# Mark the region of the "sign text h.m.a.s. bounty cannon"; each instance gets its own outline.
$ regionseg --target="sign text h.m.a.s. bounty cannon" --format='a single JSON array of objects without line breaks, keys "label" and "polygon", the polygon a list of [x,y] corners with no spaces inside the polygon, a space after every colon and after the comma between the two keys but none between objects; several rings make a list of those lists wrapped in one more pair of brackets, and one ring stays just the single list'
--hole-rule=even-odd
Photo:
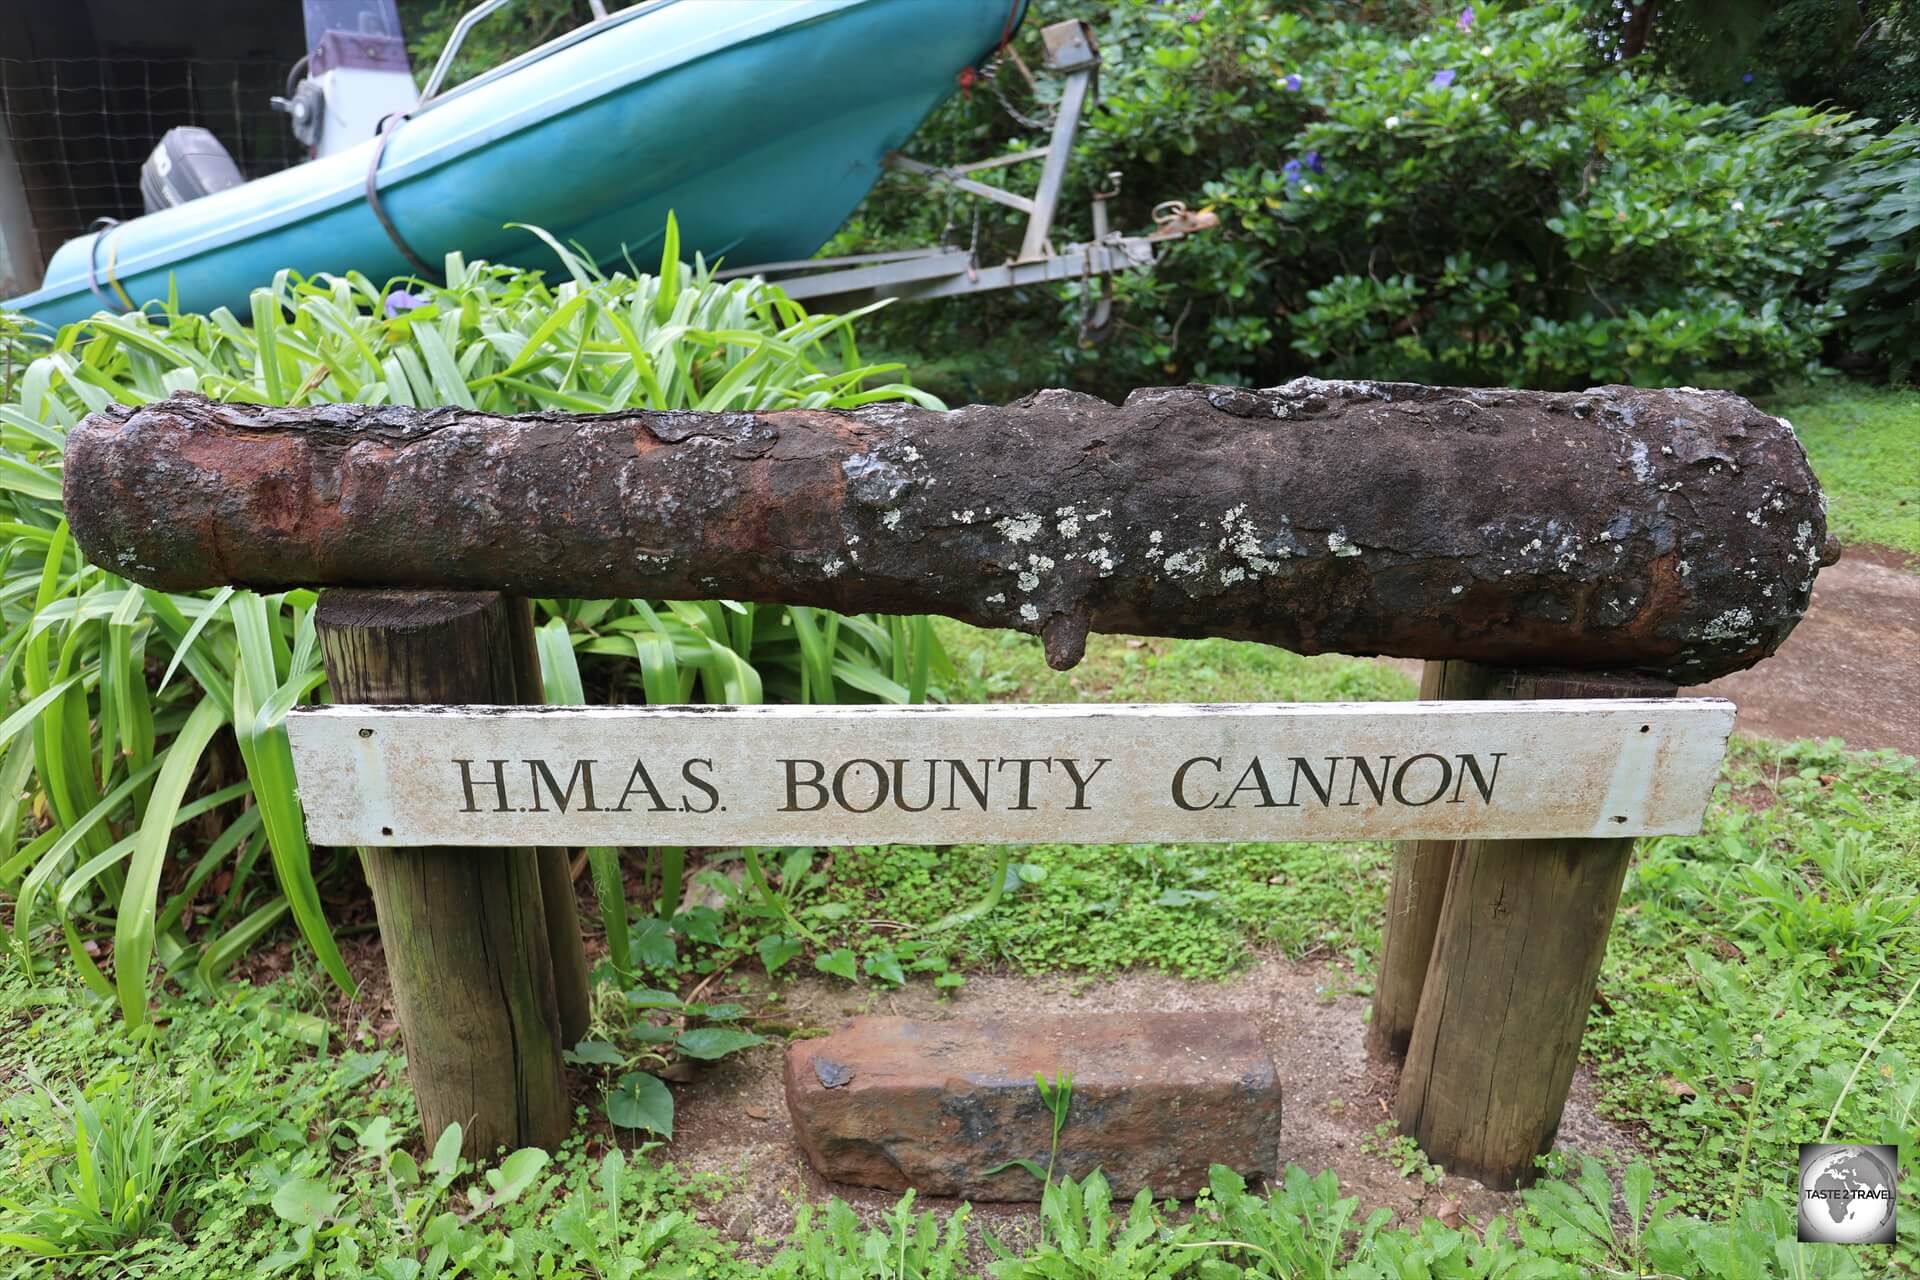
[{"label": "sign text h.m.a.s. bounty cannon", "polygon": [[[318,617],[334,705],[289,717],[312,838],[365,846],[423,1117],[471,1122],[476,1143],[556,1141],[568,1124],[559,1053],[584,1021],[584,967],[561,846],[1386,838],[1401,840],[1369,1040],[1403,1062],[1398,1119],[1438,1161],[1498,1185],[1525,1181],[1556,1129],[1633,835],[1696,829],[1732,722],[1728,703],[1671,694],[1766,657],[1798,621],[1829,548],[1818,488],[1789,426],[1730,394],[1614,388],[1558,394],[1302,380],[1271,390],[1197,387],[1141,390],[1120,404],[1044,391],[1002,408],[502,416],[346,405],[281,410],[182,397],[92,416],[69,436],[65,503],[76,537],[98,564],[157,588],[325,586]],[[527,597],[723,598],[953,617],[1040,634],[1054,666],[1077,663],[1090,630],[1262,640],[1296,650],[1425,658],[1424,702],[1395,706],[612,708],[540,710]]]}]

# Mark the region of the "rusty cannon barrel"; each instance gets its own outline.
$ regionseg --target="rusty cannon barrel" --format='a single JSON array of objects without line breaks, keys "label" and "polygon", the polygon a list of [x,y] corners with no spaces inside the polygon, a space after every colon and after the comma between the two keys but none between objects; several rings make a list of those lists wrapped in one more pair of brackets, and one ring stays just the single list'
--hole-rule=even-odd
[{"label": "rusty cannon barrel", "polygon": [[723,598],[899,613],[932,613],[1040,634],[1055,667],[1078,662],[1088,630],[1258,640],[1300,651],[1645,671],[1690,685],[1748,666],[1775,650],[1804,613],[1818,567],[1835,559],[1817,483],[1790,425],[1731,393],[1611,387],[1556,393],[1302,379],[1268,390],[1198,386],[1137,390],[1120,405],[1069,391],[1040,391],[1012,404],[935,412],[890,403],[849,411],[539,413],[508,417],[461,410],[348,405],[271,408],[179,394],[144,407],[95,413],[68,436],[64,502],[75,538],[98,565],[157,588],[335,586],[500,590],[531,596]]}]

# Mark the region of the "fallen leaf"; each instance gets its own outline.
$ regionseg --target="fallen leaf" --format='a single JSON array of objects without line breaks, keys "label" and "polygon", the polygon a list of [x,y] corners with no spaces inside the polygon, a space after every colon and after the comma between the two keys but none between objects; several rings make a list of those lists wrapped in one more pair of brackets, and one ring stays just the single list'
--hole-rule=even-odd
[{"label": "fallen leaf", "polygon": [[1672,1096],[1689,1101],[1698,1098],[1698,1092],[1694,1087],[1687,1083],[1672,1077],[1663,1077],[1661,1083],[1663,1089]]}]

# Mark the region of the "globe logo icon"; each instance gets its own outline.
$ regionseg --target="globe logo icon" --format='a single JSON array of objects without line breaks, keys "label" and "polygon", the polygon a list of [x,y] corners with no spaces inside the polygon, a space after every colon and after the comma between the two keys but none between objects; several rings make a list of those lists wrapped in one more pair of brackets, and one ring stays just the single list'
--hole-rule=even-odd
[{"label": "globe logo icon", "polygon": [[1889,1243],[1895,1239],[1896,1184],[1894,1147],[1875,1145],[1802,1143],[1799,1182],[1799,1239],[1803,1242],[1854,1244]]}]

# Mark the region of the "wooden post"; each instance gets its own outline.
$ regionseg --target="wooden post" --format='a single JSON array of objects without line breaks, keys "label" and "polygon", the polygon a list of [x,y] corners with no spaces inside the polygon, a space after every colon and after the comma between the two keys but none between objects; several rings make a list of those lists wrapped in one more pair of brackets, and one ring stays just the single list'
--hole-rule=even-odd
[{"label": "wooden post", "polygon": [[[590,1024],[590,985],[567,848],[551,847],[537,850],[542,895],[564,1047],[572,1048],[585,1038]],[[530,602],[515,596],[506,600],[515,641],[515,671],[518,682],[516,701],[523,705],[544,705],[545,699]]]},{"label": "wooden post", "polygon": [[[538,857],[529,849],[422,848],[402,850],[366,848],[365,858],[408,1063],[429,1145],[449,1122],[464,1126],[463,1152],[482,1156],[501,1146],[556,1147],[569,1133],[570,1109],[562,1059],[562,1034]],[[496,592],[333,591],[322,594],[315,619],[336,703],[512,703],[520,698],[525,679],[516,671],[519,649],[509,600]]]},{"label": "wooden post", "polygon": [[[1464,840],[1454,858],[1438,929],[1398,1089],[1395,1119],[1435,1162],[1499,1190],[1528,1184],[1535,1178],[1534,1158],[1550,1149],[1558,1128],[1632,846],[1632,839],[1554,839],[1509,841]],[[1501,699],[1661,697],[1673,695],[1673,685],[1655,679],[1609,673],[1509,672],[1500,672],[1485,696]]]},{"label": "wooden post", "polygon": [[[1378,958],[1374,997],[1367,1035],[1367,1050],[1376,1057],[1398,1061],[1405,1056],[1420,1002],[1448,880],[1458,840],[1397,841],[1395,848],[1393,877]],[[1424,701],[1448,699],[1468,700],[1485,698],[1496,669],[1460,660],[1430,660],[1424,663],[1419,698]]]}]

